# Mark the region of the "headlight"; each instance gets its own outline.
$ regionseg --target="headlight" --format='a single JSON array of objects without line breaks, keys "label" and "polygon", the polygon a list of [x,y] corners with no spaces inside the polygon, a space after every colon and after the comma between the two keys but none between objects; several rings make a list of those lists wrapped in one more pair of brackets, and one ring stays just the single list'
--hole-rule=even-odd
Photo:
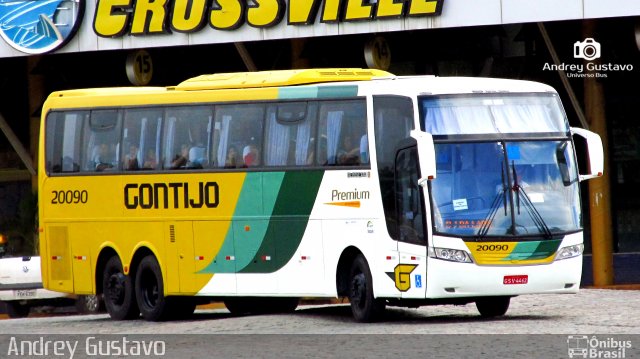
[{"label": "headlight", "polygon": [[472,263],[471,259],[466,251],[454,249],[442,248],[437,248],[429,247],[429,257],[436,258],[449,261],[467,263]]},{"label": "headlight", "polygon": [[556,260],[560,260],[569,258],[576,257],[582,254],[584,249],[584,245],[582,244],[577,244],[579,245],[574,245],[561,248],[557,253],[555,259]]}]

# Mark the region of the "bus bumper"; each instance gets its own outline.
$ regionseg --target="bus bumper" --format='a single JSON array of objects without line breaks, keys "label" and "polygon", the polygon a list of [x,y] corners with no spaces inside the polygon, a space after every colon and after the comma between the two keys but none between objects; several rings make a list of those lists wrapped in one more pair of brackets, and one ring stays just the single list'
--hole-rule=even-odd
[{"label": "bus bumper", "polygon": [[428,258],[427,283],[426,298],[454,298],[488,296],[512,296],[524,294],[559,293],[577,293],[580,286],[582,267],[582,255],[576,257],[552,262],[548,264],[511,266],[478,265],[474,263],[459,263],[432,258]]}]

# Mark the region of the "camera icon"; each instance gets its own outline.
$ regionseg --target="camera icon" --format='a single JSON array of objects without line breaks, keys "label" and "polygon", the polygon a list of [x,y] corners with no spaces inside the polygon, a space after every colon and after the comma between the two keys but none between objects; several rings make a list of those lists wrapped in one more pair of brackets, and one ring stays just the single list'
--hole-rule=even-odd
[{"label": "camera icon", "polygon": [[581,42],[574,42],[574,58],[581,58],[590,61],[601,57],[601,45],[592,38],[587,38]]}]

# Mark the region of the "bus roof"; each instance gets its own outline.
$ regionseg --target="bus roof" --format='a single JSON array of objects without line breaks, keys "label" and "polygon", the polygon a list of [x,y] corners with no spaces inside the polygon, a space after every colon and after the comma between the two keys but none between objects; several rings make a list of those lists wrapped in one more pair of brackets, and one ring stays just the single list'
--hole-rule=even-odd
[{"label": "bus roof", "polygon": [[[124,105],[157,104],[167,100],[168,95],[177,103],[196,101],[211,98],[207,92],[223,90],[215,96],[218,101],[246,100],[278,97],[271,92],[288,87],[323,86],[347,86],[356,85],[358,95],[395,94],[404,96],[485,93],[555,92],[553,88],[542,83],[520,80],[491,78],[419,76],[396,76],[383,70],[352,68],[325,68],[319,69],[284,70],[212,74],[198,76],[187,80],[175,86],[91,88],[58,91],[51,93],[47,101],[46,107],[112,106],[115,100]],[[247,89],[259,90],[260,94],[243,91]],[[194,97],[197,92],[202,93]]]},{"label": "bus roof", "polygon": [[187,80],[181,83],[174,88],[177,90],[200,90],[223,89],[255,88],[284,86],[319,83],[342,81],[361,81],[370,80],[377,77],[389,77],[394,75],[385,71],[373,69],[345,68],[341,69],[329,68],[321,69],[281,70],[237,73],[222,73],[198,76]]}]

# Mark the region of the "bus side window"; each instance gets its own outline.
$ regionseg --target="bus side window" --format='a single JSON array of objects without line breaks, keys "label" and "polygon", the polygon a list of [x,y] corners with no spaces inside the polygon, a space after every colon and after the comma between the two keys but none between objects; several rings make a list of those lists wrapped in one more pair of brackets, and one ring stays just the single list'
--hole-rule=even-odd
[{"label": "bus side window", "polygon": [[262,146],[263,126],[265,110],[265,105],[259,104],[233,104],[231,105],[220,105],[216,106],[214,119],[214,129],[215,133],[213,147],[216,153],[216,167],[227,168],[254,167],[262,164]]},{"label": "bus side window", "polygon": [[85,165],[84,170],[88,172],[100,172],[117,168],[119,161],[121,114],[119,110],[95,110],[91,112],[83,137]]},{"label": "bus side window", "polygon": [[313,163],[315,126],[316,110],[316,104],[304,102],[287,102],[271,106],[267,109],[265,147],[264,157],[266,166],[305,166]]},{"label": "bus side window", "polygon": [[361,144],[368,146],[368,140],[366,136],[366,109],[364,100],[348,100],[346,101],[327,101],[320,104],[320,114],[319,135],[320,139],[326,141],[326,145],[323,151],[319,153],[318,159],[322,165],[329,166],[350,166],[368,163],[368,149],[361,148]]},{"label": "bus side window", "polygon": [[158,140],[159,128],[163,111],[159,109],[125,109],[122,136],[122,169],[126,171],[149,169],[155,169],[155,161],[150,160],[151,157],[157,157],[155,151],[158,144]]},{"label": "bus side window", "polygon": [[81,112],[51,112],[46,119],[47,133],[53,134],[45,144],[45,154],[47,171],[51,173],[71,173],[80,171],[79,158],[80,160],[80,142],[82,125],[85,118],[88,117],[88,112],[83,111]]},{"label": "bus side window", "polygon": [[163,148],[163,169],[202,169],[208,165],[209,150],[210,146],[211,128],[210,123],[212,116],[212,106],[183,106],[167,109],[164,127]]}]

